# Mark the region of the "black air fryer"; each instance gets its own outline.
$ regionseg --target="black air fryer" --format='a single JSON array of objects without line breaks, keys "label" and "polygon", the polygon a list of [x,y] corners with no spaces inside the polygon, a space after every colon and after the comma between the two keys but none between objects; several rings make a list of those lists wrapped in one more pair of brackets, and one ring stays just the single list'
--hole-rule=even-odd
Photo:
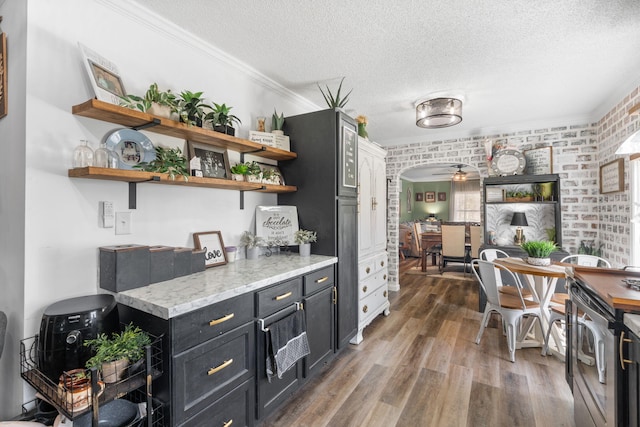
[{"label": "black air fryer", "polygon": [[105,333],[110,336],[114,332],[119,332],[119,321],[116,302],[112,295],[100,294],[80,297],[59,301],[47,307],[44,312],[42,318],[38,343],[38,356],[40,370],[56,384],[62,372],[77,368],[84,368],[87,360],[92,356],[90,348],[83,345],[84,340],[96,338],[98,334]]}]

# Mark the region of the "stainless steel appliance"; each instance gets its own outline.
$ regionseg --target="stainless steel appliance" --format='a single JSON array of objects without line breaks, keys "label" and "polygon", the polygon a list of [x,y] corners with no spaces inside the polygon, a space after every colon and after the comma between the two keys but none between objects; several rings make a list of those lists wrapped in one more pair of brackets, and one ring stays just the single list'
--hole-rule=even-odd
[{"label": "stainless steel appliance", "polygon": [[624,416],[617,408],[619,399],[616,399],[621,378],[617,362],[617,342],[621,324],[616,319],[616,311],[599,298],[597,294],[573,279],[568,279],[571,298],[568,302],[568,327],[567,376],[574,395],[575,426],[616,426],[624,424]]},{"label": "stainless steel appliance", "polygon": [[47,307],[43,314],[38,342],[38,360],[40,370],[56,384],[63,371],[78,368],[83,368],[86,362],[92,356],[89,348],[83,345],[84,340],[96,338],[98,334],[117,332],[119,328],[119,321],[117,307],[115,299],[112,295],[100,294],[78,297],[59,301]]}]

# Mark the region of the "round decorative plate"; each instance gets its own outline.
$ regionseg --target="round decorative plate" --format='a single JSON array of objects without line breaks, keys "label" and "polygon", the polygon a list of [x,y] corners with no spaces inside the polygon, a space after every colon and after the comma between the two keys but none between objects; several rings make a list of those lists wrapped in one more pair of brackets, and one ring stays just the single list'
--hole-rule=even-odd
[{"label": "round decorative plate", "polygon": [[107,148],[112,150],[118,155],[118,168],[131,170],[134,166],[144,162],[149,162],[155,159],[156,155],[154,145],[145,135],[138,131],[131,129],[120,129],[113,132],[107,137],[106,142]]},{"label": "round decorative plate", "polygon": [[491,168],[496,175],[513,175],[522,174],[526,165],[526,160],[523,154],[516,150],[506,149],[498,152],[493,158],[491,164]]}]

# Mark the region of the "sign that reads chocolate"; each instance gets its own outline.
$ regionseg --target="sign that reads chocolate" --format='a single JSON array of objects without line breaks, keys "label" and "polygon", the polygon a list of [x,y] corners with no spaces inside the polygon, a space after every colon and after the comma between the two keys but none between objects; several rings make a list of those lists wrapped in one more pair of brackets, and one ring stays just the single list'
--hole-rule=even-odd
[{"label": "sign that reads chocolate", "polygon": [[282,244],[293,244],[294,234],[299,228],[298,222],[297,209],[295,206],[256,206],[256,235],[263,238],[268,242],[272,242],[276,241]]}]

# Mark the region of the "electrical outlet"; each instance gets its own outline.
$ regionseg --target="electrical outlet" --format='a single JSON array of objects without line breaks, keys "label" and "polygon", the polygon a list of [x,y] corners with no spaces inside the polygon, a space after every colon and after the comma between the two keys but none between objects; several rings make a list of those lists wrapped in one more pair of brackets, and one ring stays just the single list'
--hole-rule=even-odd
[{"label": "electrical outlet", "polygon": [[115,215],[115,234],[118,235],[131,234],[132,224],[132,212],[117,212]]}]

